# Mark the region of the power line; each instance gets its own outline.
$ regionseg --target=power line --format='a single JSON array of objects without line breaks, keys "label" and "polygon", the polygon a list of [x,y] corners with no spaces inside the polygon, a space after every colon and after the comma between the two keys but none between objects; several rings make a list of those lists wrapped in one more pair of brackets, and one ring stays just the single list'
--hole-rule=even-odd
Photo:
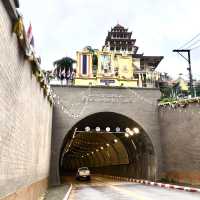
[{"label": "power line", "polygon": [[181,49],[187,45],[195,39],[200,36],[200,33],[199,33],[190,40],[180,47],[178,48]]},{"label": "power line", "polygon": [[191,49],[192,50],[194,50],[200,47],[200,45],[197,46]]},{"label": "power line", "polygon": [[193,43],[186,48],[189,49],[200,41],[200,39],[199,39]]}]

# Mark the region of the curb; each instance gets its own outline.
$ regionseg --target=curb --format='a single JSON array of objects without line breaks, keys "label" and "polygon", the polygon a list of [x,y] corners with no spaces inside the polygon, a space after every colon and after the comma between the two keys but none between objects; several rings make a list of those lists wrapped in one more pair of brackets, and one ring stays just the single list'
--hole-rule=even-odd
[{"label": "curb", "polygon": [[122,181],[125,181],[123,180],[131,182],[139,183],[152,186],[156,186],[170,189],[174,189],[190,192],[200,192],[200,189],[199,188],[189,187],[174,185],[157,182],[154,182],[146,180],[135,179],[133,178],[122,177],[114,176],[110,176],[104,175],[104,176],[114,179]]},{"label": "curb", "polygon": [[68,200],[69,197],[72,189],[72,184],[71,184],[69,189],[64,198],[62,199],[64,200]]}]

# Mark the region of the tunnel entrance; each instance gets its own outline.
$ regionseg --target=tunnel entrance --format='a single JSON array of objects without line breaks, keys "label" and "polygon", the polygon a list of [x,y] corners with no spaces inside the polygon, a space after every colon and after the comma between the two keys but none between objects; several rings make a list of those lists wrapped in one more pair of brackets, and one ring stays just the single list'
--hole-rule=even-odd
[{"label": "tunnel entrance", "polygon": [[60,177],[65,176],[69,173],[76,172],[79,167],[88,166],[94,174],[95,173],[132,177],[142,179],[155,180],[156,170],[156,161],[154,147],[148,135],[142,127],[135,121],[123,115],[111,112],[100,112],[88,116],[74,125],[65,137],[60,155]]}]

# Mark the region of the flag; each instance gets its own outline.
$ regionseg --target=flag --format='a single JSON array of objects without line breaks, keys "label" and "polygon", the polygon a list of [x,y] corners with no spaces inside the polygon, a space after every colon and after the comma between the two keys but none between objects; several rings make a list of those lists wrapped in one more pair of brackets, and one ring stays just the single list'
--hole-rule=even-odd
[{"label": "flag", "polygon": [[30,46],[31,44],[33,48],[34,46],[34,39],[32,31],[32,26],[30,23],[27,34],[28,41],[30,44]]}]

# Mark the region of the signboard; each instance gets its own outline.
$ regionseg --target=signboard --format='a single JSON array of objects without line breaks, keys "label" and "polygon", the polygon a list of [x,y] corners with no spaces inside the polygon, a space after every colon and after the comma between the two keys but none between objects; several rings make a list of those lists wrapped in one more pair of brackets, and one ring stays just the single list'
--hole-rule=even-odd
[{"label": "signboard", "polygon": [[111,83],[115,83],[115,80],[102,79],[101,78],[100,83],[103,83],[107,85]]}]

